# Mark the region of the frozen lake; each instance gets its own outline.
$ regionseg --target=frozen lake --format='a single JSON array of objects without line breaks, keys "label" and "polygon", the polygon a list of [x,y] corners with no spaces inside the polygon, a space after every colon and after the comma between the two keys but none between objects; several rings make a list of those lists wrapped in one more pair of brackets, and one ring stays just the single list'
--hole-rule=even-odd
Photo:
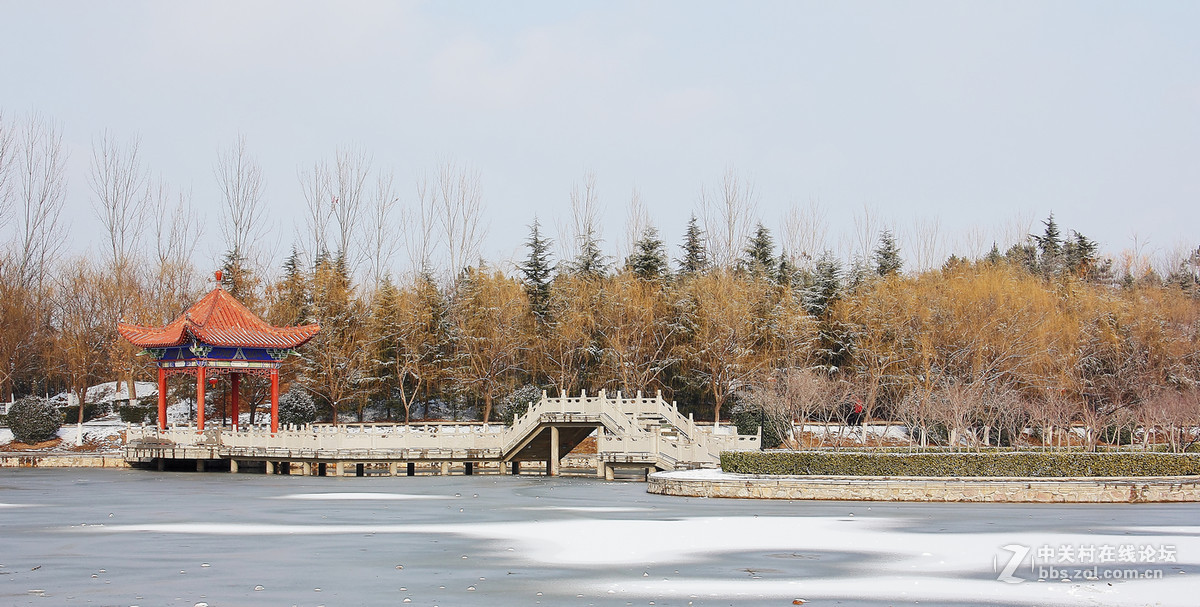
[{"label": "frozen lake", "polygon": [[[588,479],[496,476],[388,478],[330,478],[133,471],[0,469],[0,605],[278,606],[417,605],[790,605],[799,598],[811,605],[1195,605],[1200,583],[1200,505],[1043,505],[790,502],[690,499],[648,495],[642,483],[607,483]],[[1115,579],[1137,573],[1150,579]]]}]

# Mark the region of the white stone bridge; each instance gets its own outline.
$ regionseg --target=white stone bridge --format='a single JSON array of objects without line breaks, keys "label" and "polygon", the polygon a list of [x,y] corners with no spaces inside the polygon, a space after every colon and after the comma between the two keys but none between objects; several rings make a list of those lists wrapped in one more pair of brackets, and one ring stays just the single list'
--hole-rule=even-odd
[{"label": "white stone bridge", "polygon": [[759,448],[759,435],[737,435],[733,426],[700,426],[658,396],[626,398],[618,392],[614,398],[601,391],[598,395],[550,398],[545,394],[511,425],[467,423],[313,425],[270,432],[269,428],[211,428],[199,433],[195,427],[130,427],[126,434],[125,457],[130,464],[162,468],[195,465],[197,470],[216,469],[262,468],[267,473],[342,475],[352,468],[354,474],[414,475],[418,466],[448,475],[454,465],[469,475],[484,467],[519,474],[522,462],[535,463],[549,475],[559,475],[562,458],[595,432],[596,438],[595,470],[598,477],[612,479],[616,468],[632,468],[646,471],[717,467],[721,450]]}]

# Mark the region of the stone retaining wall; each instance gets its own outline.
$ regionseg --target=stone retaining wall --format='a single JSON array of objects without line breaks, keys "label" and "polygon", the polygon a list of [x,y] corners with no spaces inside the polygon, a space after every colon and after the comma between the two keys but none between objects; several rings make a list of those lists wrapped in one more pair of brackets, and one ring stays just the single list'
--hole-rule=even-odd
[{"label": "stone retaining wall", "polygon": [[1091,503],[1200,502],[1200,477],[1099,478],[1056,478],[1048,479],[980,478],[880,477],[776,476],[731,474],[712,471],[657,472],[649,477],[647,492],[663,495],[705,497],[810,500],[948,502]]},{"label": "stone retaining wall", "polygon": [[122,454],[53,454],[30,452],[9,452],[0,454],[0,468],[26,468],[31,467],[54,468],[128,468],[127,464]]}]

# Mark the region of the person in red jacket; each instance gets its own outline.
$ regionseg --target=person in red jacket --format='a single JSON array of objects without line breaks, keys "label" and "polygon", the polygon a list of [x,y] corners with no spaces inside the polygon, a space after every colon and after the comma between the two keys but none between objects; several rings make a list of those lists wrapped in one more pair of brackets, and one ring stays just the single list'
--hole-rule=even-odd
[{"label": "person in red jacket", "polygon": [[864,407],[861,399],[856,397],[855,400],[849,422],[853,426],[861,426],[865,415]]}]

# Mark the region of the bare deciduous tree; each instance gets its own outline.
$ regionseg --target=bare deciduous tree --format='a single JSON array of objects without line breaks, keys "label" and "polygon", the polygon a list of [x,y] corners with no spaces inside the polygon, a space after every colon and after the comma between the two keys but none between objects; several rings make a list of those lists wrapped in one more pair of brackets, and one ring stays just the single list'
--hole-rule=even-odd
[{"label": "bare deciduous tree", "polygon": [[359,233],[365,200],[364,195],[365,184],[371,170],[371,160],[363,150],[353,148],[337,150],[333,178],[333,197],[332,214],[336,230],[336,252],[343,257],[350,275],[356,275],[361,253],[359,242]]},{"label": "bare deciduous tree", "polygon": [[850,252],[850,257],[864,263],[870,259],[877,242],[877,238],[881,231],[877,208],[864,204],[860,212],[855,213],[853,217],[853,236],[851,244],[853,248]]},{"label": "bare deciduous tree", "polygon": [[435,196],[427,180],[423,178],[416,182],[416,204],[403,209],[401,215],[401,223],[404,233],[404,245],[408,258],[411,272],[418,274],[433,272],[432,261],[434,250],[434,235],[436,228]]},{"label": "bare deciduous tree", "polygon": [[741,255],[749,237],[757,206],[757,199],[753,184],[739,175],[733,168],[728,168],[718,184],[709,188],[701,187],[700,204],[706,233],[709,239],[709,252],[716,267],[730,269],[734,267]]},{"label": "bare deciduous tree", "polygon": [[[802,448],[810,445],[805,445],[804,427],[817,419],[817,412],[828,403],[838,401],[840,396],[837,382],[831,380],[824,369],[810,369],[790,368],[779,370],[754,382],[746,393],[749,402],[762,410],[765,416],[773,422],[776,427],[785,429],[784,446]],[[801,425],[800,435],[795,432],[796,423]],[[819,444],[820,439],[811,439],[812,443]]]},{"label": "bare deciduous tree", "polygon": [[245,137],[240,134],[237,140],[230,148],[220,151],[214,170],[222,195],[222,216],[221,229],[227,249],[236,257],[250,259],[252,246],[266,233],[262,222],[265,209],[263,198],[264,184],[261,167],[247,150]]},{"label": "bare deciduous tree", "polygon": [[1030,210],[1022,210],[1014,213],[999,229],[995,237],[1002,252],[1015,245],[1026,242],[1029,238],[1034,222],[1034,213]]},{"label": "bare deciduous tree", "polygon": [[389,274],[393,257],[396,251],[398,237],[394,220],[395,209],[399,200],[395,193],[393,185],[393,176],[389,171],[377,175],[375,188],[373,192],[367,233],[363,243],[367,251],[366,255],[373,289],[378,289],[384,277]]},{"label": "bare deciduous tree", "polygon": [[306,206],[305,223],[308,232],[307,236],[309,247],[307,251],[310,261],[329,251],[327,243],[328,228],[333,208],[333,198],[330,171],[325,163],[319,162],[314,164],[311,171],[298,171],[298,177]]},{"label": "bare deciduous tree", "polygon": [[816,201],[812,201],[803,207],[792,205],[789,209],[783,223],[783,248],[790,257],[790,261],[799,268],[811,269],[820,253],[828,248],[826,241],[828,233],[827,210]]},{"label": "bare deciduous tree", "polygon": [[84,257],[69,263],[66,271],[60,275],[54,298],[57,331],[56,342],[59,358],[59,374],[66,382],[68,389],[76,396],[78,404],[78,425],[83,423],[87,388],[101,378],[107,366],[109,349],[114,337],[115,323],[110,322],[106,313],[111,306],[108,299],[118,294],[112,292],[117,286],[111,275],[107,275],[98,270]]},{"label": "bare deciduous tree", "polygon": [[191,192],[181,192],[174,194],[166,184],[160,181],[153,191],[154,225],[154,273],[149,283],[150,295],[146,298],[150,304],[147,314],[158,323],[169,323],[192,302],[199,289],[193,258],[204,229],[191,205]]},{"label": "bare deciduous tree", "polygon": [[16,153],[15,136],[15,126],[5,119],[3,112],[0,112],[0,232],[4,229],[8,222],[13,193],[12,189],[13,177],[13,171]]},{"label": "bare deciduous tree", "polygon": [[440,234],[446,262],[446,276],[452,283],[468,264],[478,260],[486,229],[482,222],[483,205],[480,175],[477,170],[465,167],[460,167],[451,161],[444,161],[437,171],[432,188],[424,184],[418,185],[418,191],[428,193],[437,230]]},{"label": "bare deciduous tree", "polygon": [[571,212],[569,229],[564,229],[563,225],[556,221],[559,234],[557,241],[560,259],[567,260],[567,265],[580,265],[580,261],[590,257],[602,256],[597,247],[602,240],[602,231],[600,221],[602,210],[598,194],[597,178],[594,172],[586,171],[582,183],[574,182],[570,195],[570,206]]},{"label": "bare deciduous tree", "polygon": [[652,225],[649,214],[638,190],[634,187],[630,199],[625,228],[625,235],[620,253],[622,259],[629,257],[635,249],[636,242],[642,237],[644,231]]},{"label": "bare deciduous tree", "polygon": [[124,274],[131,257],[139,247],[139,242],[144,230],[150,193],[147,172],[140,159],[140,140],[136,137],[123,144],[116,141],[106,130],[97,141],[93,139],[89,181],[94,197],[93,209],[108,235],[111,266],[120,274]]},{"label": "bare deciduous tree", "polygon": [[912,223],[907,239],[909,244],[908,248],[912,253],[913,265],[918,272],[924,272],[938,266],[942,260],[940,236],[940,220],[934,219],[917,219]]},{"label": "bare deciduous tree", "polygon": [[61,213],[66,197],[65,167],[67,158],[62,145],[62,135],[59,127],[38,114],[32,114],[20,130],[17,144],[16,171],[16,226],[17,230],[16,257],[17,276],[24,284],[33,285],[40,290],[58,251],[63,228],[60,223]]}]

